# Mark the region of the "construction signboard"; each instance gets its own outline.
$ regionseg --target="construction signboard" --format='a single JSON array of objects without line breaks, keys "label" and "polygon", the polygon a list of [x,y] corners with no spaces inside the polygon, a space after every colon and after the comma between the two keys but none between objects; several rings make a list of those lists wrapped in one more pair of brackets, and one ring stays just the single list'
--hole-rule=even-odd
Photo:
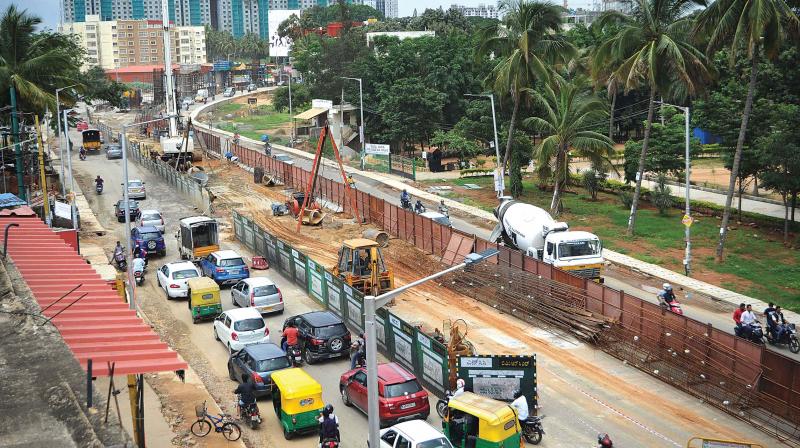
[{"label": "construction signboard", "polygon": [[520,389],[527,399],[531,414],[535,413],[538,396],[537,389],[536,356],[492,355],[477,355],[475,356],[460,356],[457,360],[457,367],[458,377],[465,380],[466,388],[477,394],[508,402],[513,401],[513,392]]}]

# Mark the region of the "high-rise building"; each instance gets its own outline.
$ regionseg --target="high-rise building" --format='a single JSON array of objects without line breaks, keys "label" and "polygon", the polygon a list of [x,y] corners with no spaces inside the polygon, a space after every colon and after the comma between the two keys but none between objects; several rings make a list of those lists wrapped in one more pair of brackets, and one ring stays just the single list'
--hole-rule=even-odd
[{"label": "high-rise building", "polygon": [[[101,21],[120,20],[161,20],[162,16],[161,6],[163,0],[63,0],[64,19],[66,23],[79,22],[85,22],[90,15],[98,15]],[[198,26],[207,24],[212,25],[212,19],[215,12],[214,4],[220,0],[168,0],[169,20],[179,26]]]},{"label": "high-rise building", "polygon": [[[134,20],[100,21],[98,15],[88,15],[85,22],[75,22],[66,24],[58,29],[61,33],[76,34],[87,53],[83,69],[98,65],[105,70],[140,65],[164,65],[163,29],[161,20]],[[171,27],[171,57],[173,63],[189,64],[206,63],[205,29],[203,26]]]},{"label": "high-rise building", "polygon": [[398,0],[383,0],[383,9],[377,9],[384,13],[385,18],[395,18],[399,17],[398,8]]},{"label": "high-rise building", "polygon": [[466,17],[479,17],[493,19],[498,19],[499,15],[497,7],[493,5],[478,4],[478,6],[468,6],[453,4],[450,8],[458,10]]}]

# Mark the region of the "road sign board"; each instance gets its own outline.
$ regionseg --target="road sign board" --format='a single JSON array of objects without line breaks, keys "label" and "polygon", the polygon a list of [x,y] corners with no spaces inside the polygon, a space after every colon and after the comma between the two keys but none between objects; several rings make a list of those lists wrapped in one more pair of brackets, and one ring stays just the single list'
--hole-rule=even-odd
[{"label": "road sign board", "polygon": [[684,215],[681,221],[684,226],[689,227],[693,224],[694,219],[690,216],[688,215]]},{"label": "road sign board", "polygon": [[377,144],[367,143],[365,146],[365,150],[366,154],[385,155],[390,155],[390,145],[386,144]]},{"label": "road sign board", "polygon": [[257,98],[255,97],[248,97],[247,100],[249,105],[257,104]]},{"label": "road sign board", "polygon": [[538,400],[536,366],[536,356],[488,355],[479,355],[475,356],[458,356],[458,377],[464,379],[467,386],[475,393],[508,402],[512,401],[514,391],[519,390],[524,394],[528,402],[529,409],[534,410]]}]

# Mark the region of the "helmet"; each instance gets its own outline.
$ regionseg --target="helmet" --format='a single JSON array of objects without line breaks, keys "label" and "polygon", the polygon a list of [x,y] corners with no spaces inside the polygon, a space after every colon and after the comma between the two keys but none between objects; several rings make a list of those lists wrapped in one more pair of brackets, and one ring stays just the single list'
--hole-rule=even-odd
[{"label": "helmet", "polygon": [[515,390],[513,394],[514,399],[516,399],[522,396],[523,396],[521,390]]},{"label": "helmet", "polygon": [[332,404],[328,404],[324,407],[323,412],[324,414],[329,415],[333,413],[334,409],[333,405]]},{"label": "helmet", "polygon": [[672,290],[672,286],[668,283],[664,283],[662,286],[665,291],[670,291]]},{"label": "helmet", "polygon": [[459,378],[456,383],[457,388],[462,388],[465,386],[465,382],[463,379]]}]

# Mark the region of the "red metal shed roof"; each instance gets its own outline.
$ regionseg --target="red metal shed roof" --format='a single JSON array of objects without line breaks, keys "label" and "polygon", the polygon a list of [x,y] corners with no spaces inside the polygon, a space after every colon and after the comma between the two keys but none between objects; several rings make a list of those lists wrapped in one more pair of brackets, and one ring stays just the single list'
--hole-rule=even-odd
[{"label": "red metal shed roof", "polygon": [[[107,361],[116,362],[114,374],[133,374],[180,370],[187,368],[187,364],[147,325],[136,314],[85,260],[37,217],[17,216],[0,216],[0,232],[10,223],[17,223],[20,227],[9,229],[8,254],[25,280],[42,309],[58,301],[43,313],[48,318],[69,307],[51,321],[85,370],[88,358],[93,360],[93,376],[108,376]],[[59,301],[60,297],[80,284],[82,286]],[[73,305],[68,306],[84,293],[88,294]]]}]

